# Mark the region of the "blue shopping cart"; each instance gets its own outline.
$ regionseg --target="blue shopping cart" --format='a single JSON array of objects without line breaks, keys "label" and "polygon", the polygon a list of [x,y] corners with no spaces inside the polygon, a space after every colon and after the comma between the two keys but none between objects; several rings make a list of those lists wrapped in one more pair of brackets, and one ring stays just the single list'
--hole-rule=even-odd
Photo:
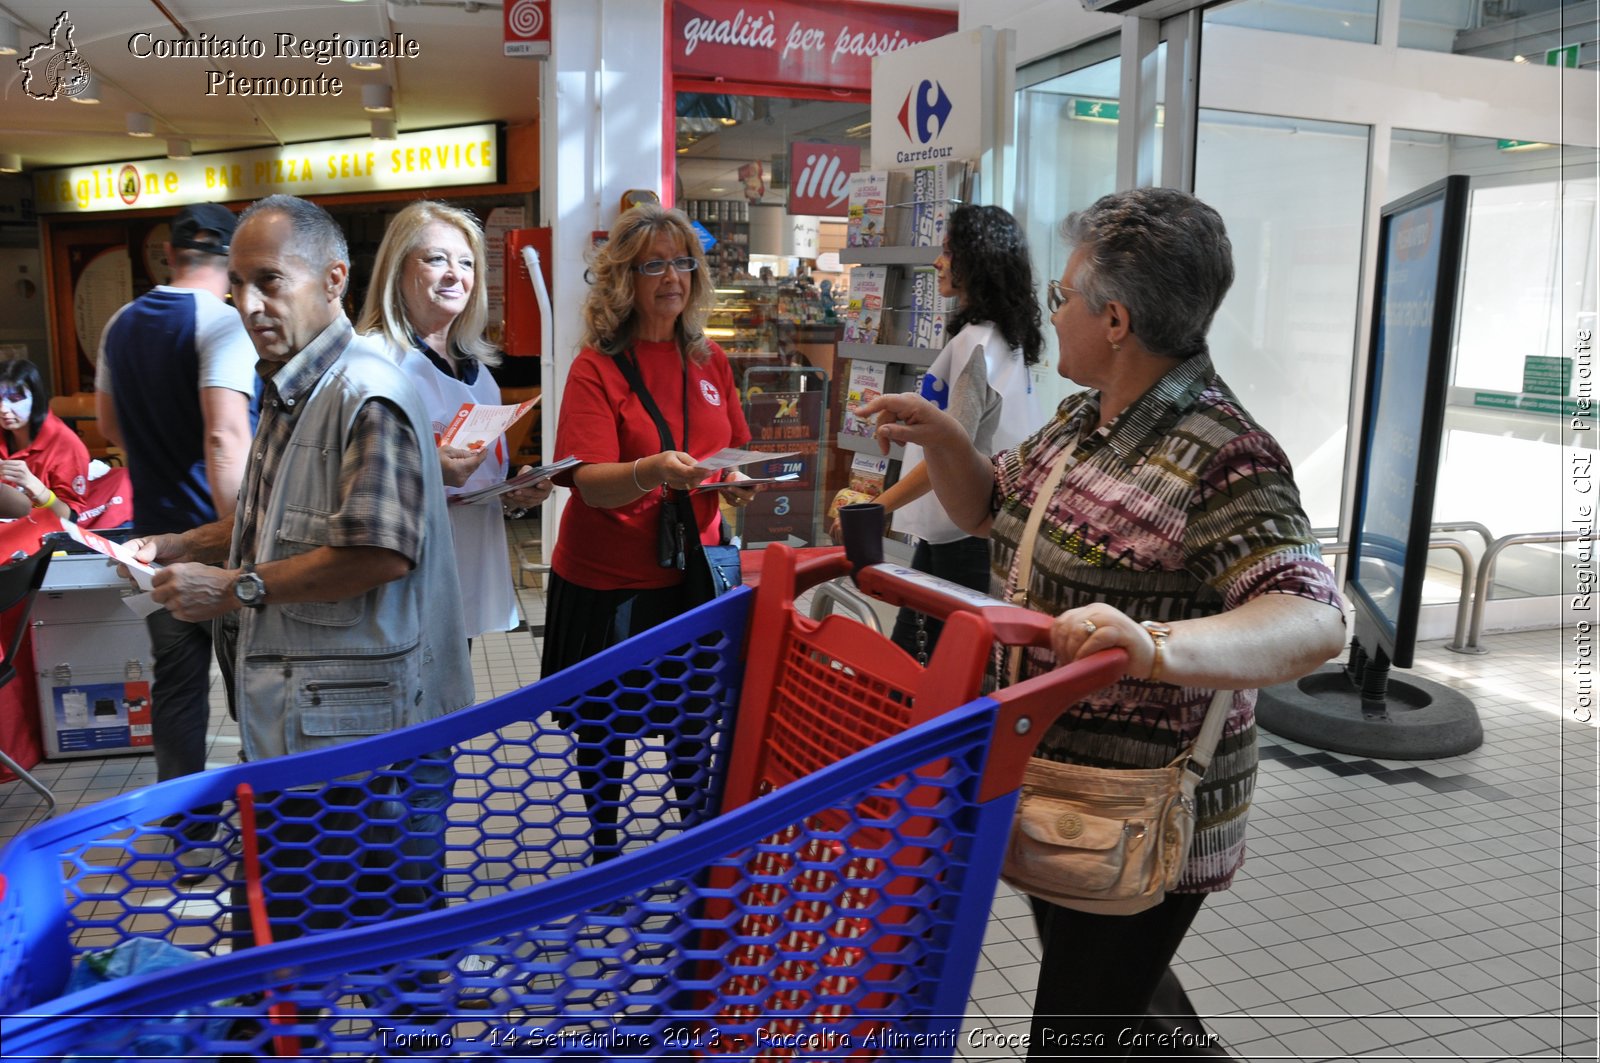
[{"label": "blue shopping cart", "polygon": [[[1048,619],[885,564],[860,569],[856,584],[875,596],[949,617],[938,651],[925,669],[880,635],[841,615],[812,621],[794,607],[802,589],[851,570],[840,553],[768,549],[760,581],[527,688],[425,724],[320,751],[212,771],[123,795],[35,826],[0,853],[0,1030],[7,1056],[379,1058],[482,1055],[641,1059],[952,1058],[1026,758],[1058,711],[1119,676],[1126,658],[1115,650],[983,697],[978,692],[995,642],[1046,644]],[[66,992],[74,965],[140,937],[182,949],[193,962]],[[598,840],[594,808],[615,809],[615,833]],[[337,712],[337,686],[315,693]]]}]

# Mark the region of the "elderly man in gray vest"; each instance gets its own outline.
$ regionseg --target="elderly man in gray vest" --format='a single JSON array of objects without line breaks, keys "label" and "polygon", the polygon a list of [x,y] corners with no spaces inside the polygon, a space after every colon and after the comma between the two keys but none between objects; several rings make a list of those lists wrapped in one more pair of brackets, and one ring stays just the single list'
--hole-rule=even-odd
[{"label": "elderly man in gray vest", "polygon": [[[391,359],[356,337],[342,307],[350,263],[343,233],[322,207],[276,194],[251,205],[241,217],[229,254],[230,291],[258,354],[257,372],[265,381],[260,419],[234,515],[180,534],[155,536],[135,544],[137,557],[166,566],[154,577],[153,599],[185,621],[239,614],[234,679],[244,756],[252,761],[337,744],[435,718],[474,701],[442,482],[434,471],[431,427],[418,398]],[[449,750],[405,764],[401,776],[329,796],[310,809],[306,799],[280,795],[259,812],[273,940],[421,911],[433,906],[442,875],[443,813],[453,782]],[[236,896],[234,926],[241,945],[255,940]],[[349,877],[374,868],[372,897]],[[404,807],[400,828],[382,808]],[[399,890],[386,889],[395,873],[409,884]]]}]

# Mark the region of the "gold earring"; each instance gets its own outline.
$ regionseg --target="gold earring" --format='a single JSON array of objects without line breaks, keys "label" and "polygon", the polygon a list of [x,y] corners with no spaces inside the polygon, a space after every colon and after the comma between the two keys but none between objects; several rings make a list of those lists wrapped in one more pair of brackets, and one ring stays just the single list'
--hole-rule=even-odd
[{"label": "gold earring", "polygon": [[1121,349],[1121,344],[1113,342],[1111,345],[1111,348],[1114,353],[1120,353]]}]

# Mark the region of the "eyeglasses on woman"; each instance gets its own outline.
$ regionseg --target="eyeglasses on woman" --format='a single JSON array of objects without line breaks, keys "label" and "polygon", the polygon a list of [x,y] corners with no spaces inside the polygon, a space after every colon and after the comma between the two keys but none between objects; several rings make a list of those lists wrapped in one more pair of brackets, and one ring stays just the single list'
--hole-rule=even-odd
[{"label": "eyeglasses on woman", "polygon": [[669,266],[677,273],[692,273],[698,268],[698,261],[690,256],[681,256],[670,259],[651,259],[637,265],[633,268],[639,273],[647,276],[660,276],[665,274]]}]

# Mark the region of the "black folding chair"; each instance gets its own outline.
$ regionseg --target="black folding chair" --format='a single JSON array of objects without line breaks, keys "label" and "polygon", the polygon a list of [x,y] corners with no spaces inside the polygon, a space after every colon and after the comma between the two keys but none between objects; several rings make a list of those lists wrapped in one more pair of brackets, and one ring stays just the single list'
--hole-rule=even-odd
[{"label": "black folding chair", "polygon": [[[28,620],[35,597],[43,582],[53,550],[51,537],[47,537],[35,554],[27,555],[19,551],[0,568],[0,616],[12,621],[10,633],[5,639],[4,658],[0,663],[0,690],[16,677],[16,657],[27,629]],[[47,816],[54,813],[57,801],[50,789],[19,765],[4,749],[0,747],[0,764],[14,773],[18,779],[41,796],[48,806]]]}]

